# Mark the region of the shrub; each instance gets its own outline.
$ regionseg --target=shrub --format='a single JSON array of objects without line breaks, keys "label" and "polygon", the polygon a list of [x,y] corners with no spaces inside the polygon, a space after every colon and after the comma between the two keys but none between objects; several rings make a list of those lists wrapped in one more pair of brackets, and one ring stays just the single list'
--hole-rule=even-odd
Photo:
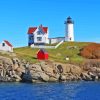
[{"label": "shrub", "polygon": [[93,43],[89,45],[84,47],[84,48],[80,50],[80,55],[86,58],[93,59],[100,59],[100,44],[94,43]]}]

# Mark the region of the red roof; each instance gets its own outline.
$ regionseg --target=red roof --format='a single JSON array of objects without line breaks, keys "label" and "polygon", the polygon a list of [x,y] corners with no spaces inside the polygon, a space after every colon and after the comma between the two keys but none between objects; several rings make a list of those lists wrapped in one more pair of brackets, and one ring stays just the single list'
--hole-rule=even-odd
[{"label": "red roof", "polygon": [[4,40],[4,41],[8,46],[13,47],[7,40]]},{"label": "red roof", "polygon": [[48,27],[42,27],[43,32],[46,33],[47,33]]},{"label": "red roof", "polygon": [[41,49],[39,50],[37,51],[39,52],[48,53],[45,49]]},{"label": "red roof", "polygon": [[37,28],[38,27],[30,27],[28,31],[28,34],[32,34]]},{"label": "red roof", "polygon": [[[36,27],[30,27],[28,31],[28,34],[32,34],[34,32],[36,32],[34,31],[38,28]],[[41,28],[44,33],[47,33],[48,27],[43,27],[42,25],[38,26]]]}]

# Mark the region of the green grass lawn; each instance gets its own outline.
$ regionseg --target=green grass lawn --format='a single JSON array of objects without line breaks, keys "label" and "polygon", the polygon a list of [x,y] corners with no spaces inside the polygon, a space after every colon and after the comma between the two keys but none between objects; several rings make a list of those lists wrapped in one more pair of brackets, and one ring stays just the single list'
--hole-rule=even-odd
[{"label": "green grass lawn", "polygon": [[[57,49],[46,49],[46,50],[49,54],[49,60],[55,61],[63,63],[68,63],[66,62],[71,63],[80,63],[84,61],[84,57],[83,59],[82,57],[78,55],[80,51],[80,49],[89,44],[91,43],[85,42],[64,42],[64,43],[60,45]],[[33,47],[33,49],[29,47],[24,47],[20,48],[15,48],[14,51],[20,59],[21,58],[22,58],[34,63],[38,62],[37,58],[36,60],[36,55],[39,49],[34,49]],[[65,58],[68,56],[69,57],[69,61],[65,61],[67,60]],[[75,48],[72,47],[74,46]]]}]

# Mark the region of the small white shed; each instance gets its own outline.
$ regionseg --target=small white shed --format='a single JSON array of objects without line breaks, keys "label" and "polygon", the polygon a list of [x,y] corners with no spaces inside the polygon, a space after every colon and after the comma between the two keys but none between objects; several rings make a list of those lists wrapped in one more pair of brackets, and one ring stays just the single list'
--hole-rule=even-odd
[{"label": "small white shed", "polygon": [[13,52],[13,47],[10,42],[9,42],[6,40],[5,40],[1,42],[0,45],[0,50],[4,51]]}]

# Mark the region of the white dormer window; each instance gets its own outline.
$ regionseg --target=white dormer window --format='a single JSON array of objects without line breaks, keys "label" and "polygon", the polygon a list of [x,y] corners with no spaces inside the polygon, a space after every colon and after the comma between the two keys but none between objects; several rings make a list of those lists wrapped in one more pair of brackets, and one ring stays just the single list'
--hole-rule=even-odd
[{"label": "white dormer window", "polygon": [[5,45],[5,43],[2,43],[3,48]]},{"label": "white dormer window", "polygon": [[37,35],[41,35],[41,31],[39,31],[38,30]]}]

